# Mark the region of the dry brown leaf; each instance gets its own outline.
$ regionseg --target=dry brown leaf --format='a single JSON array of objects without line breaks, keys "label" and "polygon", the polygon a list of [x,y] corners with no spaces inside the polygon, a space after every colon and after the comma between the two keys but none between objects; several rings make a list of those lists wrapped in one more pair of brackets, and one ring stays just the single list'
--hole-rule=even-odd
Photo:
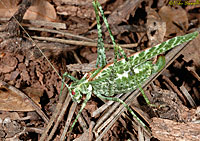
[{"label": "dry brown leaf", "polygon": [[[93,0],[53,0],[54,4],[55,3],[57,11],[58,14],[67,16],[71,16],[75,17],[91,19],[95,19],[95,12],[93,8],[92,3]],[[107,2],[109,0],[98,0],[101,5]]]},{"label": "dry brown leaf", "polygon": [[[53,6],[48,1],[44,0],[35,0],[33,4],[26,12],[23,18],[23,19],[36,20],[54,21],[56,21],[57,17],[56,12]],[[3,5],[1,2],[0,5],[0,17],[3,18],[9,18],[14,15],[14,14],[18,8],[18,4],[17,6],[19,0],[3,0]]]},{"label": "dry brown leaf", "polygon": [[31,86],[33,87],[28,87],[24,89],[23,88],[23,93],[24,91],[26,95],[27,94],[35,103],[38,103],[36,104],[40,107],[42,105],[39,104],[40,100],[40,97],[43,96],[44,90],[40,88],[36,87]]},{"label": "dry brown leaf", "polygon": [[[3,87],[0,87],[0,110],[5,111],[33,111],[36,109],[32,107],[32,106],[28,100],[23,100],[23,98],[17,94]],[[39,90],[37,91],[33,89],[27,88],[26,92],[27,91],[29,92],[29,96],[39,105],[37,106],[40,106],[39,102],[40,100],[39,96],[41,96],[41,94],[37,94],[41,92]]]},{"label": "dry brown leaf", "polygon": [[39,20],[52,21],[56,21],[57,17],[56,12],[53,5],[51,5],[48,1],[44,0],[37,0],[35,1],[34,2],[34,3],[27,11],[24,16],[24,19]]},{"label": "dry brown leaf", "polygon": [[61,15],[70,16],[82,18],[94,19],[95,17],[95,11],[94,11],[92,6],[88,7],[87,5],[87,7],[70,5],[61,5],[63,6],[58,6],[56,7],[57,11],[57,13]]},{"label": "dry brown leaf", "polygon": [[149,41],[149,46],[154,46],[162,42],[163,42],[164,37],[166,32],[166,22],[163,22],[155,10],[152,9],[147,7],[146,9],[148,14],[147,19],[147,33]]},{"label": "dry brown leaf", "polygon": [[[178,7],[177,9],[174,7],[164,6],[159,10],[159,14],[162,20],[166,22],[167,29],[166,34],[167,36],[174,33],[177,33],[177,35],[182,35],[184,31],[185,30],[187,30],[189,25],[188,22],[187,12],[183,9],[184,8]],[[184,28],[184,29],[180,29],[179,27]]]},{"label": "dry brown leaf", "polygon": [[200,60],[199,62],[200,58],[200,54],[199,56],[200,52],[199,48],[200,40],[200,36],[199,36],[191,42],[189,43],[188,48],[183,50],[182,53],[184,56],[184,60],[187,62],[191,61],[192,59],[194,63],[194,66],[200,67]]},{"label": "dry brown leaf", "polygon": [[0,5],[0,17],[3,18],[9,18],[14,14],[17,9],[17,5],[19,1],[20,0],[1,0]]}]

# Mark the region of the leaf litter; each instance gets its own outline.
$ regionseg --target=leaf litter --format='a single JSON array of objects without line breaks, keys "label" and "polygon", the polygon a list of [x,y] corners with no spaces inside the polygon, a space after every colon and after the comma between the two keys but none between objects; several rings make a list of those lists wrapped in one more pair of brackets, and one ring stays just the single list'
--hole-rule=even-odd
[{"label": "leaf litter", "polygon": [[[139,43],[140,47],[129,49],[131,53],[147,47],[147,43],[149,40],[149,46],[156,41],[161,42],[174,35],[183,35],[189,30],[196,30],[197,25],[190,26],[190,21],[199,20],[197,12],[190,13],[187,11],[197,8],[188,6],[176,8],[165,3],[157,8],[156,3],[137,1],[138,2],[117,0],[111,3],[107,0],[99,1],[103,5],[104,11],[108,13],[108,19],[111,26],[111,30],[121,34],[116,35],[117,42],[122,44],[135,42]],[[15,37],[2,38],[0,45],[0,76],[1,80],[16,88],[30,97],[40,109],[41,108],[49,118],[54,112],[53,108],[58,102],[61,83],[59,78],[42,56],[27,38],[21,38],[14,36]],[[38,19],[35,19],[36,16],[31,12],[27,13],[28,17],[33,17],[28,20],[37,20],[62,22],[66,23],[66,27],[65,32],[71,33],[75,35],[79,35],[95,40],[97,36],[97,32],[95,28],[95,17],[93,8],[87,5],[92,0],[75,2],[70,0],[66,1],[57,0],[53,0],[50,5],[47,0],[45,6],[51,5],[51,10],[57,13],[47,15],[44,11],[35,12],[43,16]],[[183,95],[180,87],[184,86],[197,106],[199,105],[199,83],[198,76],[199,70],[198,47],[199,37],[184,50],[182,55],[159,77],[157,83],[160,89],[170,89],[169,95],[173,97],[174,85],[176,86],[179,94]],[[1,123],[2,138],[13,138],[14,136],[19,139],[36,138],[27,134],[22,130],[15,130],[20,126],[27,130],[30,125],[35,127],[32,132],[35,134],[40,134],[37,130],[42,125],[44,132],[45,122],[38,116],[39,120],[30,119],[29,126],[24,119],[28,117],[29,113],[35,110],[30,102],[20,97],[5,87],[0,86],[2,101],[0,107],[1,115],[5,115],[5,112],[10,113],[16,112],[21,122],[13,123],[16,119],[12,115],[8,121],[16,126],[9,130],[19,132],[9,133],[6,124]],[[56,43],[37,41],[42,49],[56,69],[61,74],[77,65],[77,59],[74,55],[73,50],[78,56],[78,60],[85,65],[79,64],[78,68],[69,70],[82,72],[92,69],[93,66],[90,67],[86,65],[96,61],[96,52],[95,47],[90,47],[71,45],[64,45],[61,43]],[[163,91],[161,90],[161,96],[156,98],[152,97],[153,93],[158,93],[158,89],[153,86],[154,82],[146,91],[149,91],[149,97],[158,101],[166,106],[158,109],[156,114],[157,120],[154,116],[153,122],[149,121],[152,131],[153,136],[161,140],[163,139],[162,133],[168,132],[160,128],[161,126],[160,122],[166,123],[166,127],[170,128],[173,132],[173,127],[167,126],[169,124],[179,124],[179,128],[183,130],[186,125],[182,125],[183,119],[188,125],[195,126],[191,121],[199,119],[196,109],[189,109],[183,106],[181,102],[177,102],[178,97],[170,99],[166,102],[167,98],[163,97]],[[134,125],[133,121],[129,118],[126,112],[113,125],[111,129],[103,136],[102,140],[133,140],[138,138],[137,129]],[[92,112],[98,107],[102,106],[105,103],[93,97],[90,102],[91,104],[85,108],[83,119],[85,116],[86,124],[90,124]],[[65,39],[66,37],[60,34],[51,33],[45,34],[45,31],[28,31],[31,35],[52,37]],[[54,140],[59,139],[61,134],[58,130],[63,130],[66,117],[64,117],[59,126],[55,135]],[[79,125],[71,137],[78,138],[83,133]],[[183,96],[185,106],[192,107],[186,96]],[[154,12],[153,20],[148,17],[149,15],[147,7]],[[97,122],[99,118],[109,110],[105,110],[102,114],[97,115],[93,120]],[[142,27],[145,23],[145,27],[143,32],[134,28],[135,26]],[[105,31],[105,43],[110,43],[107,33]],[[8,18],[1,15],[0,21],[3,21],[2,25],[7,23],[2,18]],[[187,72],[187,77],[183,77],[179,72]],[[182,136],[187,139],[193,138],[188,134]],[[113,53],[112,49],[107,49],[108,55]],[[169,133],[168,138],[174,137],[174,133]],[[166,34],[163,24],[166,21]],[[41,28],[54,28],[48,25]],[[82,73],[76,74],[79,79]],[[166,75],[167,79],[163,79],[162,75]],[[123,26],[123,30],[119,32],[119,29]],[[193,67],[192,71],[186,68]],[[50,16],[54,15],[54,18],[47,18]],[[15,12],[18,8],[16,3],[15,10]],[[132,9],[127,9],[128,4]],[[146,23],[146,19],[152,21]],[[1,117],[3,121],[8,119]],[[74,40],[71,36],[67,38]],[[142,135],[147,138],[149,135]],[[14,12],[8,14],[12,16]],[[7,32],[2,32],[3,36]],[[66,115],[71,111],[66,111]],[[148,113],[153,117],[155,113],[151,115],[148,111]],[[33,26],[29,23],[28,27]],[[138,109],[142,106],[137,105]],[[65,65],[71,65],[69,68]],[[156,24],[153,28],[154,21]],[[144,35],[149,32],[148,36]],[[64,29],[56,29],[62,31]],[[55,49],[51,49],[54,45]],[[137,103],[136,99],[133,103]],[[164,110],[170,111],[169,113]],[[91,135],[91,131],[88,130]]]}]

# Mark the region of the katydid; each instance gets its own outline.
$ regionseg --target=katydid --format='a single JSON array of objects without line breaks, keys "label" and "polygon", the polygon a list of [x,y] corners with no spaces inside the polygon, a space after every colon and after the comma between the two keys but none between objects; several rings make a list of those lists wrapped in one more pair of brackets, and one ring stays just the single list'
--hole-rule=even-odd
[{"label": "katydid", "polygon": [[[121,47],[116,44],[113,37],[111,32],[107,21],[104,15],[102,8],[97,0],[93,0],[93,5],[95,10],[97,22],[98,34],[98,42],[97,49],[98,51],[97,66],[100,66],[95,70],[85,74],[81,80],[75,78],[67,73],[64,73],[63,77],[67,77],[71,78],[74,82],[70,86],[65,84],[68,89],[73,101],[80,103],[83,93],[86,97],[81,106],[81,108],[76,117],[70,129],[71,132],[79,116],[86,105],[92,94],[93,94],[102,99],[112,101],[119,102],[124,105],[127,109],[133,116],[135,118],[140,122],[142,126],[146,127],[144,123],[140,120],[127,104],[120,99],[112,96],[117,94],[130,92],[138,88],[142,91],[141,86],[152,74],[157,72],[161,70],[165,63],[164,58],[158,58],[158,61],[155,63],[150,59],[171,49],[183,43],[194,39],[198,34],[198,32],[194,32],[183,36],[178,36],[153,47],[144,50],[128,56],[127,57]],[[113,63],[107,64],[106,62],[105,51],[102,37],[99,12],[102,16],[102,17],[110,35],[114,48],[115,58]]]}]

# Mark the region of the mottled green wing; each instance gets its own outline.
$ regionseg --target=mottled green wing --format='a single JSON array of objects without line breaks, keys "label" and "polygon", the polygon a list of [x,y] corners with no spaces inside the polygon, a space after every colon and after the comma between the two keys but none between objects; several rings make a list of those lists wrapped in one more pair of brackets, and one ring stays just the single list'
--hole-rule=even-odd
[{"label": "mottled green wing", "polygon": [[136,66],[140,64],[145,62],[145,61],[150,59],[171,49],[174,47],[175,47],[181,44],[189,41],[192,40],[197,37],[199,33],[197,31],[189,34],[187,34],[183,36],[178,36],[164,42],[153,47],[147,49],[143,51],[137,53],[130,57],[129,58],[129,59],[131,66]]}]

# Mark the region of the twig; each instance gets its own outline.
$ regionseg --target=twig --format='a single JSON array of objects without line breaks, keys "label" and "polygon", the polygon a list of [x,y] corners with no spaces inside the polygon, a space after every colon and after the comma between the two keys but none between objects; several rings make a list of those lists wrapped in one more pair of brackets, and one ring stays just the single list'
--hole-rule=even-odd
[{"label": "twig", "polygon": [[91,123],[90,123],[88,131],[89,131],[89,136],[88,141],[92,141],[93,138],[92,131],[95,124],[95,122],[91,121]]},{"label": "twig", "polygon": [[[23,19],[22,21],[22,25],[29,26],[26,24],[29,24],[33,26],[35,25],[36,26],[47,26],[47,24],[49,28],[50,27],[58,29],[66,29],[66,24],[64,23],[53,22],[47,21],[33,20],[27,20]],[[9,18],[0,18],[0,21],[4,22],[8,22]]]},{"label": "twig", "polygon": [[[9,37],[11,37],[17,35],[19,30],[19,26],[18,23],[22,22],[23,17],[26,11],[31,5],[33,1],[31,0],[23,0],[19,6],[18,10],[15,13],[11,18],[7,24],[6,31],[10,34]],[[1,2],[4,6],[6,4],[2,2]],[[7,7],[6,5],[5,7]]]},{"label": "twig", "polygon": [[193,87],[193,90],[194,94],[199,101],[200,101],[200,95],[197,88],[195,87]]},{"label": "twig", "polygon": [[75,51],[72,51],[73,54],[76,60],[79,64],[83,64],[82,63],[79,58]]},{"label": "twig", "polygon": [[67,108],[71,100],[71,96],[68,94],[66,99],[65,100],[64,105],[63,103],[62,109],[57,119],[57,121],[55,121],[55,125],[54,125],[53,129],[52,129],[50,134],[46,140],[47,141],[51,140],[51,139],[53,136],[59,124],[63,118]]},{"label": "twig", "polygon": [[77,106],[77,104],[78,103],[74,102],[73,103],[71,106],[70,110],[68,111],[70,111],[68,115],[67,120],[66,120],[64,129],[62,134],[61,137],[60,141],[64,141],[65,139],[65,137],[67,133],[69,127],[74,113]]},{"label": "twig", "polygon": [[181,92],[178,90],[177,86],[175,86],[169,78],[163,75],[162,78],[170,85],[174,92],[178,93],[177,94],[181,99],[181,101],[182,99],[185,105],[187,103]]},{"label": "twig", "polygon": [[[65,100],[65,96],[67,95],[63,94],[60,98],[56,106],[55,112],[54,110],[52,117],[51,115],[51,117],[49,122],[48,123],[48,124],[44,130],[44,133],[43,131],[41,138],[40,136],[40,141],[46,140],[45,139],[46,137],[48,132],[49,132],[50,129],[53,124],[57,118],[59,114],[62,107],[63,101]],[[67,93],[67,89],[65,88],[63,91],[63,93]]]},{"label": "twig", "polygon": [[199,81],[200,81],[200,77],[199,76],[196,72],[194,66],[192,67],[186,67],[188,71],[190,71],[195,78]]},{"label": "twig", "polygon": [[30,27],[28,27],[25,29],[37,31],[42,31],[47,32],[60,34],[65,36],[72,37],[76,39],[85,40],[85,41],[96,42],[96,40],[91,39],[78,35],[76,35],[62,31],[50,29],[44,28]]},{"label": "twig", "polygon": [[[97,43],[84,41],[68,40],[55,38],[49,37],[44,37],[32,36],[33,39],[42,40],[54,42],[58,42],[68,44],[82,46],[93,46],[91,47],[97,46]],[[125,48],[132,48],[137,47],[137,43],[133,43],[135,44],[126,44],[120,45],[120,47]],[[113,45],[109,44],[104,44],[105,47],[109,48],[113,48]]]},{"label": "twig", "polygon": [[44,132],[44,129],[32,127],[26,127],[25,130],[25,132],[32,132],[36,133],[41,134]]},{"label": "twig", "polygon": [[185,96],[188,100],[190,104],[192,107],[196,107],[196,103],[195,102],[187,90],[184,86],[183,84],[180,88],[180,89]]}]

